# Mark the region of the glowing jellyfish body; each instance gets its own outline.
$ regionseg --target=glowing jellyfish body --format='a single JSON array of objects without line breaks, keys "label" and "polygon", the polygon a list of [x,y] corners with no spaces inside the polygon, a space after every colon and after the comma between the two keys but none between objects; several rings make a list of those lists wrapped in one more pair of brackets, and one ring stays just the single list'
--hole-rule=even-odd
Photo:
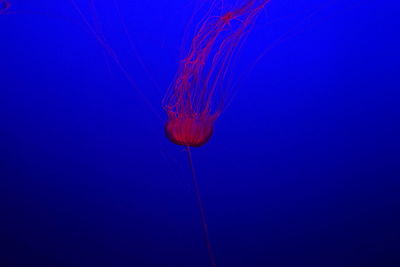
[{"label": "glowing jellyfish body", "polygon": [[224,87],[224,81],[227,75],[227,70],[237,49],[248,32],[250,27],[261,10],[267,4],[268,0],[261,1],[251,0],[242,6],[227,12],[221,16],[208,16],[200,26],[193,39],[187,56],[180,61],[176,77],[163,100],[163,107],[167,113],[168,119],[165,125],[165,132],[170,141],[178,145],[198,147],[204,145],[211,137],[215,121],[220,115],[230,98],[229,88]]}]

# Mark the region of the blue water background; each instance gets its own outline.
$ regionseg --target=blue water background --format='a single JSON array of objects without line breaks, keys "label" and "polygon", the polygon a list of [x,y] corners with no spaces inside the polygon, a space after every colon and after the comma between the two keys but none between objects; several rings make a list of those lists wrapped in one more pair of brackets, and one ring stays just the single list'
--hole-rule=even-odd
[{"label": "blue water background", "polygon": [[[189,23],[197,2],[177,0],[139,1],[119,0],[120,17],[112,1],[97,1],[98,24],[94,24],[86,0],[78,4],[95,29],[100,29],[135,83],[133,87],[86,26],[68,0],[10,1],[12,14],[0,14],[0,117],[1,156],[0,201],[0,266],[129,266],[142,267],[155,266],[190,267],[209,266],[185,150],[169,142],[163,134],[164,115],[160,102],[173,79],[183,51],[196,24]],[[216,122],[214,135],[208,144],[192,151],[208,222],[211,240],[219,267],[288,267],[296,266],[319,267],[400,266],[400,173],[399,46],[398,27],[399,13],[394,1],[285,1],[272,1],[259,17],[232,67],[232,76],[237,78],[237,93],[232,103]],[[123,17],[135,47],[134,51],[119,21]]]}]

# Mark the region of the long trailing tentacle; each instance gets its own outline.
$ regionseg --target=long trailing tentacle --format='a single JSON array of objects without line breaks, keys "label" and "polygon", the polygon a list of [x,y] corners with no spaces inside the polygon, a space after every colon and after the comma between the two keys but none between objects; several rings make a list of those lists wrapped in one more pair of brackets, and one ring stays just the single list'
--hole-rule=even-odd
[{"label": "long trailing tentacle", "polygon": [[208,227],[204,208],[201,196],[196,173],[193,162],[192,155],[191,151],[189,146],[186,147],[189,162],[192,174],[192,180],[194,188],[196,199],[197,204],[200,212],[200,217],[203,230],[204,238],[207,248],[210,263],[212,267],[217,267],[211,243],[209,236]]},{"label": "long trailing tentacle", "polygon": [[107,42],[102,35],[98,32],[96,30],[88,20],[75,0],[69,0],[72,5],[79,15],[87,28],[93,35],[98,42],[105,50],[115,63],[127,80],[131,86],[137,93],[141,99],[148,107],[151,112],[156,116],[159,121],[163,121],[160,115],[154,106],[149,100],[143,92],[143,91],[138,88],[136,82],[126,69],[124,65],[121,63],[120,59],[115,51]]}]

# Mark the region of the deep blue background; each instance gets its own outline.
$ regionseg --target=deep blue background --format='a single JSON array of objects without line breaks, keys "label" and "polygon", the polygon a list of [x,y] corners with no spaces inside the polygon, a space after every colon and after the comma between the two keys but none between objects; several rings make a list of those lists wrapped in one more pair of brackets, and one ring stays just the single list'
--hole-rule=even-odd
[{"label": "deep blue background", "polygon": [[[400,150],[399,65],[398,8],[389,1],[281,1],[273,0],[259,17],[232,70],[238,78],[261,55],[265,54],[244,79],[240,79],[237,94],[232,104],[217,122],[214,136],[208,144],[193,152],[218,267],[275,267],[298,266],[317,267],[400,266]],[[208,267],[185,150],[167,141],[163,134],[163,126],[92,35],[68,0],[11,1],[13,14],[0,15],[0,138],[1,149],[0,208],[0,266],[135,266]],[[160,115],[164,116],[160,102],[176,71],[182,40],[190,17],[194,10],[194,2],[180,0],[136,1],[119,0],[120,7],[137,51],[133,54],[112,1],[98,1],[97,5],[99,22],[110,45],[118,54],[137,85]],[[81,8],[89,19],[90,13],[85,1],[80,1]],[[286,33],[289,37],[283,42],[276,41]]]}]

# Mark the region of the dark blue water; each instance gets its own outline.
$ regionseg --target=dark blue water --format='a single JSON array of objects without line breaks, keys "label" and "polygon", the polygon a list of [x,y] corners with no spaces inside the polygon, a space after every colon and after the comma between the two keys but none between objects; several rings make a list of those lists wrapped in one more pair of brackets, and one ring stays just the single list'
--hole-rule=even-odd
[{"label": "dark blue water", "polygon": [[[119,0],[120,15],[112,1],[96,1],[97,20],[94,20],[86,1],[78,2],[86,18],[116,52],[136,87],[131,84],[87,27],[68,0],[11,1],[10,14],[0,14],[0,116],[1,157],[0,200],[0,267],[57,266],[123,266],[146,267],[150,266],[197,267],[209,266],[185,150],[164,138],[161,99],[174,77],[183,47],[187,46],[196,23],[189,23],[197,2],[177,0],[139,1]],[[231,74],[236,78],[238,95],[216,123],[214,135],[208,144],[192,151],[208,222],[211,239],[218,267],[317,267],[400,266],[400,154],[399,63],[398,10],[393,1],[275,1],[271,2],[259,17],[232,67]],[[126,22],[134,49],[121,24],[121,17]]]}]

